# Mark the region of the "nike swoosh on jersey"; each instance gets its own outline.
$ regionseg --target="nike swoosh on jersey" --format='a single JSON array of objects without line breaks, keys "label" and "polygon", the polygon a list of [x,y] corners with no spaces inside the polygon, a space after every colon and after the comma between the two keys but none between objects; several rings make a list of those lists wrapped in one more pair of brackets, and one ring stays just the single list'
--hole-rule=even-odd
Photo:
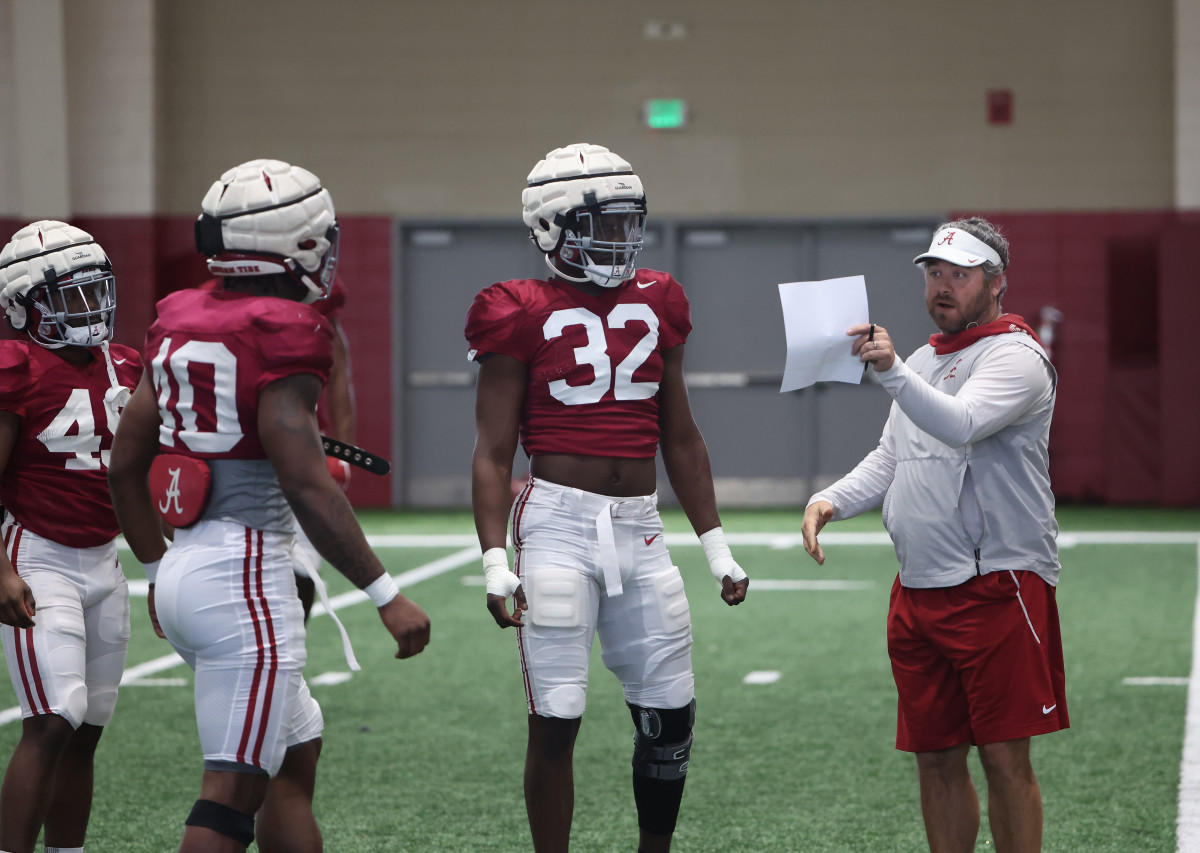
[{"label": "nike swoosh on jersey", "polygon": [[124,364],[127,360],[122,358],[120,359],[114,357],[113,360],[112,358],[114,364]]},{"label": "nike swoosh on jersey", "polygon": [[1057,703],[1048,707],[1043,705],[1042,710],[1043,715],[1049,714],[1051,712],[1057,707]]},{"label": "nike swoosh on jersey", "polygon": [[657,533],[652,536],[646,537],[644,535],[644,541],[647,546],[651,545],[660,534]]},{"label": "nike swoosh on jersey", "polygon": [[640,289],[644,289],[651,286],[656,282],[650,281],[648,282],[636,282],[637,287]]}]

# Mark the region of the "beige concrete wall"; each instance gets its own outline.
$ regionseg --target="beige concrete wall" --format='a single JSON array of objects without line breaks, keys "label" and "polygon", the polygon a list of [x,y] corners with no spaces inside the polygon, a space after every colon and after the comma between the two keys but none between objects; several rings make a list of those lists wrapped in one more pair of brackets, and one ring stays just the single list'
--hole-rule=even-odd
[{"label": "beige concrete wall", "polygon": [[67,157],[68,136],[62,0],[15,0],[12,7],[11,39],[15,166],[12,182],[21,219],[65,218],[70,212],[70,178]]},{"label": "beige concrete wall", "polygon": [[1194,211],[1200,208],[1200,0],[1175,0],[1175,48],[1176,184],[1175,203],[1180,208]]},{"label": "beige concrete wall", "polygon": [[145,215],[155,213],[156,138],[155,85],[155,0],[0,0],[0,151],[0,215],[26,220],[44,217],[67,218],[83,215]]},{"label": "beige concrete wall", "polygon": [[[410,216],[513,216],[525,174],[547,149],[579,139],[606,144],[632,161],[645,180],[653,212],[723,216],[873,215],[962,209],[1086,209],[1170,207],[1174,200],[1173,0],[1017,0],[988,4],[922,0],[774,0],[581,3],[558,0],[356,0],[339,4],[309,0],[160,0],[161,207],[167,212],[191,212],[209,183],[226,167],[258,155],[291,159],[321,174],[342,211]],[[639,125],[639,105],[648,97],[686,97],[693,121],[683,132],[649,132]],[[985,91],[1009,87],[1015,95],[1015,121],[1006,128],[985,121]],[[685,38],[646,38],[649,22],[682,23]]]},{"label": "beige concrete wall", "polygon": [[[16,130],[13,122],[0,121],[0,217],[15,217],[20,213],[16,140]],[[14,58],[13,54],[14,46],[11,36],[14,24],[13,0],[0,0],[0,115],[15,115],[16,105]],[[0,239],[7,239],[9,235],[1,234]]]},{"label": "beige concrete wall", "polygon": [[156,88],[155,83],[155,0],[105,0],[101,2],[67,1],[64,32],[68,91],[69,155],[73,214],[121,215],[154,213],[155,207]]}]

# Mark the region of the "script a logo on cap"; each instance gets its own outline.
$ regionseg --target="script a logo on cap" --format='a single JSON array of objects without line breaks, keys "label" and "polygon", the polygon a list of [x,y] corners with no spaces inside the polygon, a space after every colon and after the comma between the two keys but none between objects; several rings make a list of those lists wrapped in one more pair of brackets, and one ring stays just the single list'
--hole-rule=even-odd
[{"label": "script a logo on cap", "polygon": [[941,240],[936,245],[952,245],[953,240],[956,232],[950,229]]}]

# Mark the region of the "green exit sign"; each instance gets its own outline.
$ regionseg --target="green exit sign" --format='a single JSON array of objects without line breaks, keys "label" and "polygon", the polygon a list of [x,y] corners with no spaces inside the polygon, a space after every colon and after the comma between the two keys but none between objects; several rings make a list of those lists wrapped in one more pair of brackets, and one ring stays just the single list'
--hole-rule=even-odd
[{"label": "green exit sign", "polygon": [[686,101],[682,99],[649,99],[644,102],[643,113],[645,125],[651,129],[680,129],[686,126],[688,118],[688,109]]}]

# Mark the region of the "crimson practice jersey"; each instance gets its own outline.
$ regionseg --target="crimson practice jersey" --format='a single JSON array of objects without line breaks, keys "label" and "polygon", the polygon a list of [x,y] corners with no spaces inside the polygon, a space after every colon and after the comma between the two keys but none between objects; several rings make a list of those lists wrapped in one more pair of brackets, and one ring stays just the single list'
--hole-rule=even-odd
[{"label": "crimson practice jersey", "polygon": [[643,269],[623,284],[591,295],[560,280],[514,280],[491,285],[477,296],[468,313],[465,333],[474,359],[489,353],[509,355],[527,366],[527,382],[520,427],[522,445],[529,455],[557,453],[644,458],[656,455],[660,435],[657,396],[663,368],[662,352],[684,343],[691,329],[689,305],[681,286],[667,273]]},{"label": "crimson practice jersey", "polygon": [[158,319],[147,332],[145,347],[161,412],[160,446],[163,451],[201,458],[260,459],[266,456],[257,435],[258,395],[271,382],[297,373],[312,373],[326,383],[331,363],[332,328],[314,307],[285,299],[244,294],[231,291],[191,289],[172,293],[158,303]]},{"label": "crimson practice jersey", "polygon": [[[72,548],[89,548],[109,543],[119,532],[108,491],[106,470],[119,415],[105,404],[105,395],[111,386],[105,360],[99,348],[93,348],[91,362],[80,368],[30,340],[0,340],[0,411],[11,412],[21,419],[18,434],[0,480],[0,501],[24,527],[44,538]],[[133,389],[141,375],[141,360],[135,349],[110,343],[110,353],[120,385]]]},{"label": "crimson practice jersey", "polygon": [[[335,277],[328,296],[311,303],[314,308],[325,317],[331,319],[336,318],[345,304],[346,297],[344,285],[339,277]],[[199,285],[198,289],[209,292],[213,292],[221,289],[221,279],[210,279]]]},{"label": "crimson practice jersey", "polygon": [[[335,321],[345,304],[346,298],[345,288],[340,277],[335,277],[328,296],[310,303],[320,314],[330,320]],[[326,410],[326,405],[321,405],[318,410],[319,425],[323,433],[331,430],[331,421]],[[210,279],[199,286],[199,289],[208,292],[222,290],[221,279]]]}]

